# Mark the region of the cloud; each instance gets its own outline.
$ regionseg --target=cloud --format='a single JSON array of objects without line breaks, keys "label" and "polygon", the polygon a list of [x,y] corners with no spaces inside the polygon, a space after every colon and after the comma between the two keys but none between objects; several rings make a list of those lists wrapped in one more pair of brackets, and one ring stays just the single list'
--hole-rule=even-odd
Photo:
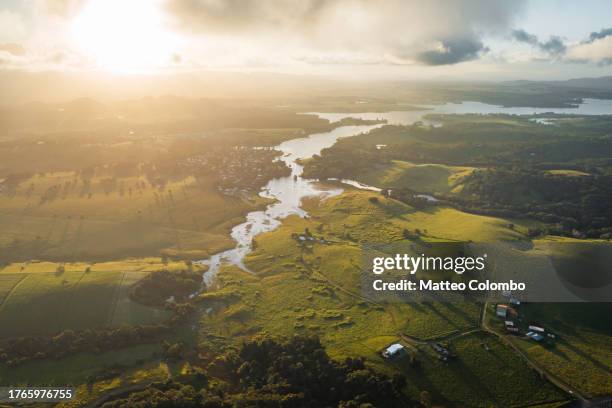
[{"label": "cloud", "polygon": [[548,41],[540,41],[537,36],[529,33],[521,29],[516,29],[512,31],[511,36],[515,41],[528,44],[536,48],[550,56],[557,58],[561,58],[566,61],[578,63],[595,63],[601,65],[608,65],[612,64],[612,28],[607,28],[596,32],[592,32],[585,40],[572,44],[566,44],[559,36],[551,36]]},{"label": "cloud", "polygon": [[32,71],[51,70],[72,70],[79,69],[87,65],[87,61],[80,55],[63,49],[53,48],[47,50],[27,51],[20,44],[0,44],[0,66],[4,69]]},{"label": "cloud", "polygon": [[44,13],[49,15],[53,15],[61,17],[70,17],[74,15],[82,8],[85,3],[85,0],[39,0],[38,6],[40,10]]},{"label": "cloud", "polygon": [[587,40],[570,48],[567,54],[567,56],[570,61],[584,63],[593,63],[601,65],[612,65],[612,33],[599,37],[594,37],[592,36]]},{"label": "cloud", "polygon": [[452,39],[439,42],[434,49],[428,50],[417,54],[416,60],[426,65],[447,65],[477,59],[480,53],[488,50],[481,41],[475,38],[465,38],[463,39]]},{"label": "cloud", "polygon": [[525,30],[521,29],[516,29],[512,31],[512,37],[517,41],[530,44],[531,45],[537,45],[539,42],[537,36],[532,34],[527,33]]},{"label": "cloud", "polygon": [[173,15],[178,17],[183,28],[195,31],[236,31],[251,30],[258,27],[271,27],[288,24],[292,22],[301,26],[307,25],[312,19],[316,19],[320,11],[328,5],[326,0],[292,0],[278,1],[262,0],[258,1],[254,0],[171,0],[166,2],[166,8]]},{"label": "cloud", "polygon": [[548,41],[539,44],[539,48],[551,55],[558,56],[562,55],[567,51],[567,47],[561,38],[557,36],[552,36]]},{"label": "cloud", "polygon": [[[324,58],[301,58],[326,63],[352,59],[343,57],[348,54],[359,55],[361,61],[391,61],[401,64],[447,65],[475,59],[488,50],[482,39],[488,35],[496,35],[507,31],[524,7],[525,1],[458,0],[454,1],[438,0],[382,0],[378,1],[362,0],[165,0],[165,6],[176,28],[213,41],[217,36],[234,42],[227,47],[237,48],[246,43],[262,47],[262,51],[275,52],[281,54],[324,55]],[[339,58],[332,57],[335,52]]]},{"label": "cloud", "polygon": [[26,34],[26,26],[20,14],[9,10],[0,10],[0,41],[14,42],[23,40]]},{"label": "cloud", "polygon": [[23,56],[27,53],[25,49],[22,45],[14,43],[2,43],[4,44],[0,44],[0,52],[4,51],[5,52],[10,54],[14,56]]},{"label": "cloud", "polygon": [[537,36],[520,29],[513,30],[511,35],[513,39],[519,42],[528,44],[551,56],[558,57],[566,53],[567,47],[563,40],[557,36],[551,36],[548,41],[544,42],[539,40]]},{"label": "cloud", "polygon": [[567,53],[567,59],[570,61],[580,63],[594,63],[600,65],[612,65],[612,28],[606,28],[597,32],[593,32],[583,41],[570,47]]},{"label": "cloud", "polygon": [[588,43],[592,43],[596,41],[597,40],[605,38],[612,35],[612,28],[605,28],[607,29],[603,29],[598,32],[592,32],[589,36],[589,38],[584,42]]}]

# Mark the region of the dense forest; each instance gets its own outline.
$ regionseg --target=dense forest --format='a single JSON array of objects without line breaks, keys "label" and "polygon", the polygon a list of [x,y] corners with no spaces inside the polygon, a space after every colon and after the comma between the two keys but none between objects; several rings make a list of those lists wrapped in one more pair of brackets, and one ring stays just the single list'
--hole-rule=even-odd
[{"label": "dense forest", "polygon": [[467,211],[503,215],[512,217],[527,216],[553,225],[547,232],[560,235],[569,235],[579,238],[583,237],[596,238],[610,238],[612,230],[612,209],[609,204],[612,200],[612,175],[570,177],[562,175],[557,175],[531,169],[502,170],[490,169],[474,172],[464,180],[462,193],[445,197],[454,205]]},{"label": "dense forest", "polygon": [[281,342],[270,339],[260,339],[246,342],[237,351],[231,350],[220,355],[211,362],[205,370],[199,370],[191,377],[191,381],[155,383],[142,390],[103,404],[104,408],[135,407],[194,407],[217,408],[244,407],[340,407],[344,408],[389,407],[409,407],[417,405],[400,392],[405,383],[405,378],[399,374],[390,377],[375,372],[365,366],[363,360],[349,358],[342,362],[331,360],[317,337],[297,336],[288,341]]},{"label": "dense forest", "polygon": [[[528,165],[543,169],[565,168],[580,169],[591,172],[607,171],[611,167],[612,147],[612,116],[591,117],[565,117],[555,126],[537,124],[529,120],[536,118],[520,117],[509,115],[431,115],[426,118],[442,125],[438,127],[427,126],[419,122],[409,126],[389,125],[373,130],[366,135],[357,136],[340,140],[333,147],[325,149],[310,162],[307,169],[309,176],[332,177],[347,176],[393,159],[411,161],[419,163],[437,163],[451,165],[494,167],[512,165],[524,166]],[[555,118],[559,115],[546,115]]]},{"label": "dense forest", "polygon": [[130,297],[138,303],[151,306],[162,306],[171,299],[174,301],[181,301],[187,299],[187,297],[197,291],[202,286],[202,279],[201,272],[190,270],[172,271],[163,270],[152,272],[134,284],[130,290]]}]

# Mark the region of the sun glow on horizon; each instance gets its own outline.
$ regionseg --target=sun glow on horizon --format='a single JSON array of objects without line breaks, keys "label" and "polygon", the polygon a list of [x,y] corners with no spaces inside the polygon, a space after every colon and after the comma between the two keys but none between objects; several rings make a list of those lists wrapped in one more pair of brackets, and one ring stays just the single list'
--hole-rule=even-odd
[{"label": "sun glow on horizon", "polygon": [[72,22],[70,29],[72,38],[75,44],[81,52],[89,57],[98,65],[106,69],[118,71],[128,71],[151,70],[169,65],[176,51],[176,37],[164,26],[163,15],[158,1],[142,0],[91,0],[75,18]]}]

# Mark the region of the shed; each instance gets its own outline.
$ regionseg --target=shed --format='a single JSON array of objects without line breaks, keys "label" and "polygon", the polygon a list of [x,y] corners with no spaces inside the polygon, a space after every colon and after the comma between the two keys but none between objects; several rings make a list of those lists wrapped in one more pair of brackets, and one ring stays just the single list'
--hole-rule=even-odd
[{"label": "shed", "polygon": [[394,358],[402,355],[406,352],[404,346],[398,343],[395,343],[386,348],[382,353],[383,357],[388,358]]},{"label": "shed", "polygon": [[508,312],[508,305],[502,304],[498,304],[496,310],[496,315],[499,317],[506,317]]},{"label": "shed", "polygon": [[525,334],[527,335],[527,336],[534,340],[538,342],[544,339],[544,338],[541,334],[531,331]]}]

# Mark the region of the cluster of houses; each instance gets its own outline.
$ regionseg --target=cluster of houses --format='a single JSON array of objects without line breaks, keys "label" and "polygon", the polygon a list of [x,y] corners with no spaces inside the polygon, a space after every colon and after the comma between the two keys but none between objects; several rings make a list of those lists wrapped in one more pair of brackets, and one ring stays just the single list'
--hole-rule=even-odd
[{"label": "cluster of houses", "polygon": [[[510,293],[504,293],[505,296],[509,298],[508,303],[501,303],[496,305],[496,316],[504,320],[504,327],[507,332],[519,335],[522,333],[519,324],[522,320],[518,311],[521,301],[513,297],[512,297]],[[546,339],[553,340],[557,337],[553,333],[547,332],[546,328],[533,324],[528,326],[528,330],[523,334],[536,342],[541,342]]]},{"label": "cluster of houses", "polygon": [[[512,297],[510,293],[503,293],[508,299],[507,303],[500,303],[495,306],[495,312],[497,317],[503,319],[505,330],[510,333],[513,333],[518,335],[522,334],[533,341],[540,343],[546,341],[551,341],[556,339],[556,335],[540,325],[532,324],[528,325],[526,330],[521,331],[522,323],[522,319],[519,312],[519,307],[521,303],[519,299]],[[382,351],[382,356],[387,359],[395,359],[407,354],[404,344],[394,343],[389,346]],[[430,344],[432,349],[438,354],[438,358],[443,361],[447,361],[457,356],[450,351],[448,347],[438,342]],[[297,238],[307,237],[309,235],[306,234],[297,236]],[[481,343],[486,350],[490,350],[485,343]]]},{"label": "cluster of houses", "polygon": [[288,176],[291,170],[281,161],[277,160],[278,152],[272,148],[262,147],[233,146],[226,148],[219,148],[203,154],[194,155],[185,159],[178,165],[192,170],[197,174],[213,174],[217,176],[218,182],[218,189],[222,194],[238,196],[248,193],[249,189],[255,189],[266,183],[270,178]]}]

